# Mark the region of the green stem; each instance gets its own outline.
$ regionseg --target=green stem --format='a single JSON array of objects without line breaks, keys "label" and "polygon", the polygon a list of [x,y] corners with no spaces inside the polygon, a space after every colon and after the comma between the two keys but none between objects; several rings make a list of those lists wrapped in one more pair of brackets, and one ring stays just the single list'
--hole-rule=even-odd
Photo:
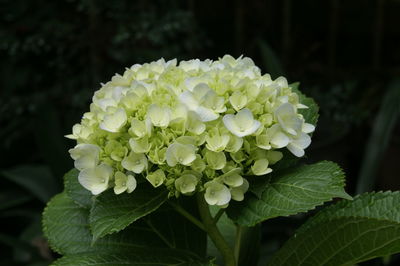
[{"label": "green stem", "polygon": [[242,231],[242,227],[239,225],[237,225],[236,228],[237,228],[236,235],[234,251],[235,258],[238,263],[239,261],[239,257],[241,245]]},{"label": "green stem", "polygon": [[197,193],[197,199],[199,211],[201,217],[203,221],[204,226],[208,235],[215,245],[220,252],[224,259],[225,266],[236,266],[234,254],[231,248],[226,241],[218,229],[210,212],[209,207],[204,198],[204,193]]},{"label": "green stem", "polygon": [[217,224],[220,218],[223,214],[225,211],[225,209],[221,208],[214,217],[213,219],[215,224]]},{"label": "green stem", "polygon": [[207,232],[206,228],[204,227],[203,223],[202,223],[196,218],[188,212],[183,208],[177,204],[174,203],[170,201],[167,202],[175,209],[175,210],[186,218],[202,230]]}]

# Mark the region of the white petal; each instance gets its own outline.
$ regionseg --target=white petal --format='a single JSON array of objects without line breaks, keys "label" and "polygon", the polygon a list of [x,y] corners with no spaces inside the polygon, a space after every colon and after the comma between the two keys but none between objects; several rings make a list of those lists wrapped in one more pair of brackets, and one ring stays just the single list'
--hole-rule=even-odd
[{"label": "white petal", "polygon": [[311,143],[311,139],[310,136],[304,133],[300,133],[299,137],[296,138],[291,141],[291,143],[297,146],[298,146],[303,149],[307,148]]},{"label": "white petal", "polygon": [[237,125],[247,129],[253,126],[253,122],[254,120],[252,112],[247,108],[244,108],[237,113],[235,117],[235,121]]},{"label": "white petal", "polygon": [[200,101],[203,97],[205,97],[207,93],[210,93],[215,94],[215,93],[208,85],[204,83],[201,83],[197,85],[193,88],[193,94],[196,99]]},{"label": "white petal", "polygon": [[304,156],[305,153],[303,149],[302,148],[295,145],[291,143],[287,146],[288,151],[289,150],[293,154],[298,157],[300,157]]},{"label": "white petal", "polygon": [[245,136],[250,135],[256,132],[261,125],[262,124],[258,121],[256,120],[253,120],[253,124],[252,125],[249,129],[244,132],[245,134]]},{"label": "white petal", "polygon": [[275,82],[282,88],[286,88],[288,87],[288,83],[286,78],[281,76],[277,78],[274,82]]},{"label": "white petal", "polygon": [[311,124],[307,123],[303,123],[302,130],[302,132],[307,133],[309,133],[314,132],[315,128],[315,126]]},{"label": "white petal", "polygon": [[228,204],[231,198],[231,194],[229,189],[225,186],[223,184],[223,187],[221,191],[219,193],[219,198],[217,204],[218,205],[223,205]]},{"label": "white petal", "polygon": [[270,141],[274,148],[281,148],[287,146],[289,144],[289,140],[291,140],[282,132],[278,132],[272,137],[271,141]]},{"label": "white petal", "polygon": [[198,106],[195,111],[199,117],[202,122],[207,122],[212,121],[218,119],[219,115],[220,114],[215,113],[212,109],[206,108],[202,106]]},{"label": "white petal", "polygon": [[120,108],[114,113],[105,115],[103,120],[100,124],[100,128],[106,131],[113,132],[117,132],[122,128],[120,127],[124,126],[127,121],[127,116],[125,110],[121,108]]},{"label": "white petal", "polygon": [[108,185],[109,179],[112,173],[112,168],[109,166],[104,164],[90,169],[86,169],[80,172],[79,177],[78,175],[78,180],[81,185],[92,192],[93,195],[97,195],[104,191],[108,188]]},{"label": "white petal", "polygon": [[197,99],[196,100],[194,96],[190,91],[186,91],[181,94],[180,93],[179,100],[185,105],[186,105],[189,110],[196,110],[199,105],[199,103]]},{"label": "white petal", "polygon": [[230,132],[239,137],[241,137],[242,136],[237,134],[239,133],[240,135],[240,130],[238,126],[236,125],[235,120],[235,116],[231,114],[226,114],[223,118],[223,122],[225,126]]},{"label": "white petal", "polygon": [[127,188],[127,192],[130,193],[136,189],[137,183],[136,179],[131,175],[128,175],[127,183],[126,184]]},{"label": "white petal", "polygon": [[303,104],[299,103],[297,105],[298,110],[299,109],[308,109],[309,107]]}]

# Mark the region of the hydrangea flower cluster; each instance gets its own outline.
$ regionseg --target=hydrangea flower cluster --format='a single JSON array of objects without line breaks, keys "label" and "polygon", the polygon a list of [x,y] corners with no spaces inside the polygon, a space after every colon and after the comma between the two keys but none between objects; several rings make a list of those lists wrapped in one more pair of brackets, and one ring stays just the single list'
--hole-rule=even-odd
[{"label": "hydrangea flower cluster", "polygon": [[269,167],[283,158],[281,149],[286,148],[296,156],[301,157],[311,142],[309,134],[315,129],[313,125],[307,123],[297,109],[308,107],[299,102],[299,97],[289,86],[286,79],[282,77],[272,80],[269,74],[261,75],[260,69],[247,57],[236,59],[226,54],[224,57],[216,61],[196,59],[177,63],[176,59],[167,62],[163,59],[143,65],[136,64],[126,70],[123,75],[117,74],[99,90],[95,92],[89,112],[84,114],[81,123],[73,126],[73,133],[66,137],[76,140],[78,144],[68,152],[75,161],[75,167],[80,171],[78,179],[81,185],[96,195],[110,188],[117,194],[133,192],[137,185],[136,179],[142,175],[153,187],[165,186],[170,192],[169,196],[190,195],[203,190],[205,199],[209,205],[225,206],[232,200],[241,201],[249,187],[248,179],[269,174],[273,169]]}]

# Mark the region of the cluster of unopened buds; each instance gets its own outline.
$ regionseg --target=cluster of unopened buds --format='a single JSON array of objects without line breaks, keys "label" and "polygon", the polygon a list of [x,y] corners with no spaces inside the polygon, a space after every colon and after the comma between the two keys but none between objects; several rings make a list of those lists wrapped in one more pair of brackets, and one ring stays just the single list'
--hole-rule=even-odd
[{"label": "cluster of unopened buds", "polygon": [[138,178],[144,178],[154,187],[165,186],[169,191],[169,196],[190,195],[202,191],[208,204],[224,207],[232,200],[242,201],[252,179],[259,178],[272,172],[271,166],[283,158],[282,149],[286,148],[297,157],[301,157],[311,142],[309,134],[314,130],[314,126],[306,122],[297,109],[308,107],[299,102],[299,96],[291,88],[282,76],[273,81],[269,74],[261,75],[260,69],[247,57],[236,59],[227,55],[216,61],[198,59],[186,61],[171,60],[167,62],[163,59],[142,65],[136,64],[129,68],[121,75],[116,74],[112,79],[95,92],[89,112],[85,113],[80,124],[74,125],[72,134],[66,137],[77,140],[77,145],[68,152],[75,161],[75,166],[80,172],[78,177],[80,184],[95,195],[99,194],[108,189],[113,189],[115,194],[135,192]]}]

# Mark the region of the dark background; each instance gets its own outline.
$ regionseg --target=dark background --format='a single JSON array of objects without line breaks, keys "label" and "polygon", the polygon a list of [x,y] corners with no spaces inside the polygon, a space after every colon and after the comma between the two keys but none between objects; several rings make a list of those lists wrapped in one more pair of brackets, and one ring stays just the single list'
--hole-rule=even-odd
[{"label": "dark background", "polygon": [[[332,160],[338,162],[347,173],[347,190],[351,195],[372,190],[399,190],[400,136],[399,114],[400,100],[400,0],[394,0],[271,0],[223,1],[211,0],[193,1],[165,0],[149,1],[63,0],[55,1],[33,0],[0,0],[0,228],[0,265],[46,265],[57,256],[49,251],[40,229],[41,212],[49,198],[62,189],[62,175],[74,165],[67,152],[75,143],[62,137],[70,133],[72,125],[80,121],[81,115],[88,109],[92,94],[115,73],[123,73],[125,67],[162,58],[166,59],[217,58],[227,53],[236,57],[242,54],[251,57],[260,68],[274,77],[285,75],[290,82],[300,81],[302,91],[315,99],[320,106],[320,119],[305,161]],[[267,258],[304,220],[304,214],[293,217],[268,221],[263,231],[263,260]],[[383,265],[384,260],[378,259],[364,265]],[[395,256],[384,261],[392,266],[397,264]]]}]

